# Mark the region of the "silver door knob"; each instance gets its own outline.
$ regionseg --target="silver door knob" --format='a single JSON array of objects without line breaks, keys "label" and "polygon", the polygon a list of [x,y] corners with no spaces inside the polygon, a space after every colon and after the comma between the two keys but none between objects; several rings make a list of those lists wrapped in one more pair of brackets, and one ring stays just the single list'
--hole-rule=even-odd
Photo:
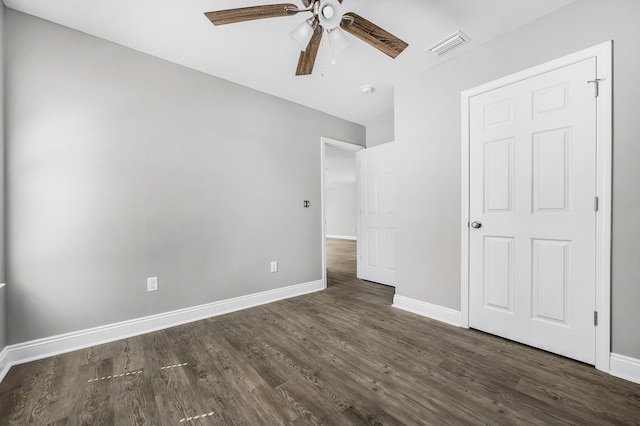
[{"label": "silver door knob", "polygon": [[482,224],[479,222],[475,221],[471,223],[471,227],[475,229],[477,229],[481,228]]}]

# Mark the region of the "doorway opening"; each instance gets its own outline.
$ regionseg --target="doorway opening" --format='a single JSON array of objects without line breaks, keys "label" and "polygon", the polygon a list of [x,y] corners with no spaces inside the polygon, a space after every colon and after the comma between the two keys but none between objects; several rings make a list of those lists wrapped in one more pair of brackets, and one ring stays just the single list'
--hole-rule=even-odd
[{"label": "doorway opening", "polygon": [[[357,253],[351,253],[355,248],[358,235],[357,184],[356,153],[365,147],[324,137],[321,140],[321,192],[322,206],[321,210],[322,232],[322,272],[324,287],[327,287],[327,239],[334,241],[332,253],[333,256],[357,257]],[[341,262],[339,258],[331,260],[338,260],[338,264],[352,264]],[[344,252],[351,247],[348,253]]]}]

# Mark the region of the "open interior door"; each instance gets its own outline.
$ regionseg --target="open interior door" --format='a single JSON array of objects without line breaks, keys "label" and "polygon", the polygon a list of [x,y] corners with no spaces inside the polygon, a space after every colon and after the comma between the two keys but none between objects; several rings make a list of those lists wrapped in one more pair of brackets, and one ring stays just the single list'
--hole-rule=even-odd
[{"label": "open interior door", "polygon": [[396,282],[395,263],[396,217],[397,213],[396,190],[396,141],[362,150],[356,153],[358,180],[358,247],[357,270],[358,278],[383,284],[394,286]]}]

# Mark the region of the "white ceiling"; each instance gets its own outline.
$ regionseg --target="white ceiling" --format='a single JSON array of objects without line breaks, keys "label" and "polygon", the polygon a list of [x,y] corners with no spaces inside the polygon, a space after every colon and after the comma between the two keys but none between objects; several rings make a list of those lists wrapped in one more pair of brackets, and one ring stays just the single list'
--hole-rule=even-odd
[{"label": "white ceiling", "polygon": [[[324,37],[312,76],[294,76],[300,50],[287,34],[308,16],[302,14],[213,27],[203,12],[265,4],[286,3],[302,4],[301,0],[92,0],[5,0],[6,6],[170,61],[364,125],[369,125],[393,116],[393,88],[396,83],[413,76],[570,3],[575,0],[343,0],[343,12],[353,11],[409,43],[409,47],[394,60],[349,34],[350,46],[336,58],[338,63],[331,66],[328,44]],[[470,37],[472,41],[439,59],[424,50],[459,30]],[[359,91],[362,85],[374,86],[376,91],[365,96]]]}]

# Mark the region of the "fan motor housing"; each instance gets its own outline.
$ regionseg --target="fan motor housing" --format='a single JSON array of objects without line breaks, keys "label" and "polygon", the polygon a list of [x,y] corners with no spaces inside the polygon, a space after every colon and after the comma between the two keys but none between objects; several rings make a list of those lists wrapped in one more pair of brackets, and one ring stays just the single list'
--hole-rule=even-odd
[{"label": "fan motor housing", "polygon": [[333,29],[338,27],[342,19],[341,6],[338,0],[320,0],[320,4],[318,14],[318,18],[322,26],[326,29]]}]

